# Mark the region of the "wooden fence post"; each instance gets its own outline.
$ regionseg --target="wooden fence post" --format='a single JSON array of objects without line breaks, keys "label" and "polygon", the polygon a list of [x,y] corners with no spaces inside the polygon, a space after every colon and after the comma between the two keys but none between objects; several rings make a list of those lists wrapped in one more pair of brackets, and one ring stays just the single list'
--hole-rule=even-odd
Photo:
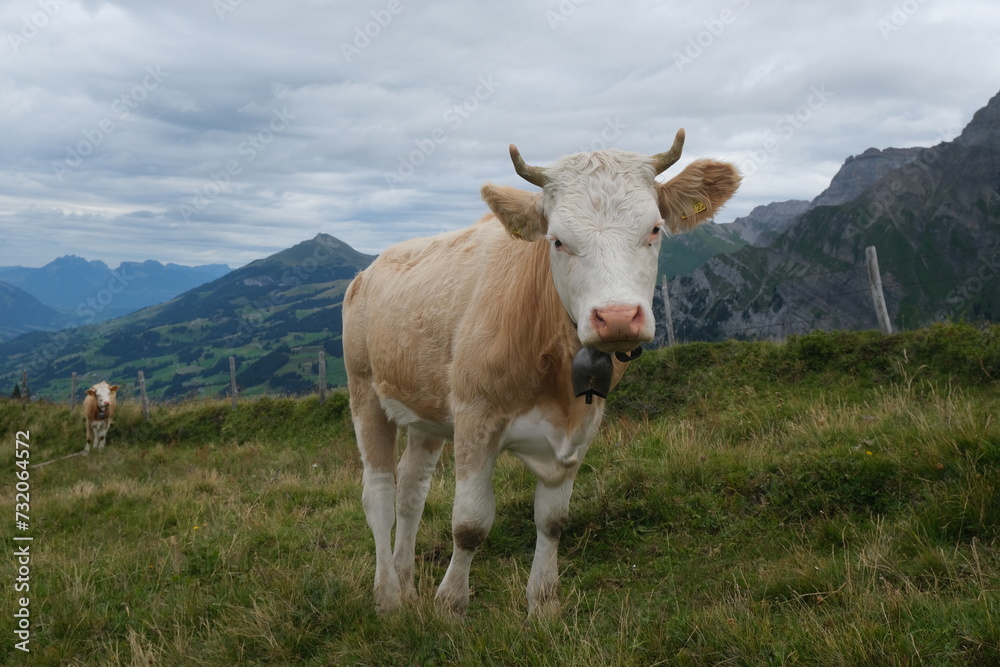
[{"label": "wooden fence post", "polygon": [[326,398],[326,367],[325,354],[322,350],[318,352],[318,377],[319,405],[324,405]]},{"label": "wooden fence post", "polygon": [[28,392],[28,377],[26,371],[22,371],[22,387],[21,392],[22,412],[22,416],[26,418],[26,408],[28,400],[29,393]]},{"label": "wooden fence post", "polygon": [[667,283],[668,285],[667,277],[664,273],[661,278],[661,294],[664,305],[665,323],[669,347],[673,347],[675,342],[671,308],[670,304]]},{"label": "wooden fence post", "polygon": [[887,309],[884,297],[878,263],[877,255],[875,246],[870,246],[866,248],[866,255],[871,291],[874,305],[880,328],[883,334],[892,334],[892,328]]},{"label": "wooden fence post", "polygon": [[141,369],[138,372],[138,379],[140,391],[142,409],[145,419],[148,421],[150,417],[149,412],[146,389],[144,373]]},{"label": "wooden fence post", "polygon": [[73,372],[71,378],[71,392],[70,394],[69,409],[71,413],[75,409],[75,400],[77,393],[77,383],[78,377],[76,372]]},{"label": "wooden fence post", "polygon": [[237,409],[237,394],[236,371],[236,362],[234,356],[230,356],[229,361],[230,369],[231,391],[232,409]]}]

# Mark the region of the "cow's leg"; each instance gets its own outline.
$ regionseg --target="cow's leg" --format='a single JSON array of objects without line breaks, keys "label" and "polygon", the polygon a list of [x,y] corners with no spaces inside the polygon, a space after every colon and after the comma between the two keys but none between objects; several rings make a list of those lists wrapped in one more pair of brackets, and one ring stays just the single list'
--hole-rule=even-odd
[{"label": "cow's leg", "polygon": [[425,435],[410,427],[407,436],[407,444],[397,467],[396,532],[393,559],[400,583],[402,597],[409,600],[416,597],[414,577],[415,542],[432,476],[442,450],[443,440]]},{"label": "cow's leg", "polygon": [[94,437],[93,430],[93,423],[88,422],[86,430],[86,444],[84,454],[89,454],[90,448]]},{"label": "cow's leg", "polygon": [[391,539],[395,516],[395,447],[396,427],[386,417],[370,384],[363,382],[350,382],[351,410],[363,466],[363,489],[362,498],[364,511],[375,541],[376,563],[374,586],[374,597],[378,613],[385,613],[400,607],[400,583],[392,558],[392,548]]},{"label": "cow's leg", "polygon": [[534,512],[536,527],[536,547],[527,586],[529,616],[557,616],[560,609],[558,579],[558,549],[561,533],[568,519],[568,513],[574,475],[569,475],[561,484],[549,486],[540,481],[536,484]]},{"label": "cow's leg", "polygon": [[496,455],[495,437],[483,432],[461,435],[456,424],[456,436],[454,441],[456,468],[456,489],[452,516],[453,554],[444,578],[436,594],[436,607],[460,615],[466,611],[469,601],[469,574],[473,557],[476,550],[485,540],[492,525],[495,514],[495,501],[492,483],[492,476]]},{"label": "cow's leg", "polygon": [[98,422],[97,431],[97,440],[95,444],[97,449],[102,449],[105,447],[108,428],[107,424],[103,422]]}]

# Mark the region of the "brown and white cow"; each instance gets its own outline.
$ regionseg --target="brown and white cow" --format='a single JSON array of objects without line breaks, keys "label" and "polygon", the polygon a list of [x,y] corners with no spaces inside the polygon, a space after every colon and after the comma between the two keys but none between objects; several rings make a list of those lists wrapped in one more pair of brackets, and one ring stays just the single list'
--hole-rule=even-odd
[{"label": "brown and white cow", "polygon": [[[574,477],[603,417],[604,395],[620,378],[627,364],[607,355],[629,352],[654,338],[653,300],[661,233],[687,231],[712,216],[737,190],[741,176],[731,164],[698,159],[665,184],[653,179],[679,158],[685,134],[680,130],[670,151],[650,157],[614,149],[568,156],[545,168],[527,166],[513,145],[509,148],[517,173],[543,190],[534,192],[486,184],[480,193],[493,212],[468,229],[401,243],[387,250],[349,285],[344,308],[344,350],[352,414],[363,465],[363,507],[375,541],[376,562],[374,592],[377,609],[385,613],[415,595],[414,574],[415,539],[430,482],[445,439],[454,443],[456,483],[452,520],[454,551],[436,598],[437,607],[463,614],[469,602],[469,571],[474,553],[486,538],[494,518],[495,502],[491,479],[496,458],[505,451],[521,459],[537,478],[534,506],[537,537],[527,588],[529,615],[558,613],[557,546],[566,521]],[[598,389],[582,396],[572,377],[579,369]],[[397,463],[396,426],[407,428],[407,444]]]},{"label": "brown and white cow", "polygon": [[87,389],[83,405],[86,420],[87,442],[84,453],[89,453],[92,443],[96,449],[101,449],[105,446],[107,435],[116,404],[116,393],[119,387],[115,385],[109,385],[105,380]]}]

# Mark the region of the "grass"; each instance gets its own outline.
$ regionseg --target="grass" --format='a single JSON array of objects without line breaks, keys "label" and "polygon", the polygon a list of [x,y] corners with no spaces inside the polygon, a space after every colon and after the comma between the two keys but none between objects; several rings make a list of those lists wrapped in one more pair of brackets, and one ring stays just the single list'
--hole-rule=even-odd
[{"label": "grass", "polygon": [[[231,664],[508,665],[800,664],[815,665],[991,665],[1000,663],[1000,393],[997,330],[951,325],[889,337],[867,334],[814,334],[779,345],[756,343],[695,344],[647,354],[628,373],[578,479],[560,550],[563,614],[559,620],[525,623],[525,589],[533,545],[532,478],[514,458],[504,456],[496,469],[497,520],[472,569],[473,594],[468,616],[461,621],[435,614],[431,600],[451,554],[452,462],[445,455],[434,479],[417,545],[418,604],[384,619],[372,613],[373,547],[360,504],[360,469],[342,393],[321,407],[315,399],[258,399],[231,410],[228,403],[207,401],[157,407],[148,423],[133,404],[124,404],[104,453],[60,460],[32,471],[32,656],[16,651],[10,638],[0,646],[0,662],[15,664],[227,665]],[[70,419],[65,407],[33,404],[22,418],[20,404],[0,402],[2,442],[13,443],[14,430],[31,430],[33,464],[82,449],[82,418]],[[0,455],[9,476],[15,468],[12,443]],[[10,620],[17,607],[8,594],[1,613]]]}]

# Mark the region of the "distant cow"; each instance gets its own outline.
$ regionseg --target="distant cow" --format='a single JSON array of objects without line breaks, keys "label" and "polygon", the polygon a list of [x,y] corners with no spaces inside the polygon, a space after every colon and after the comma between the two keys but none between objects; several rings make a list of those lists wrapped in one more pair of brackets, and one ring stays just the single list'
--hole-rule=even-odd
[{"label": "distant cow", "polygon": [[105,447],[107,435],[116,404],[116,393],[119,387],[115,385],[109,386],[107,382],[102,382],[87,389],[83,405],[86,420],[87,434],[87,442],[84,453],[89,453],[92,443],[97,450]]},{"label": "distant cow", "polygon": [[[414,596],[415,537],[444,438],[453,440],[456,472],[452,559],[435,597],[438,607],[463,614],[469,603],[469,573],[474,552],[486,539],[495,515],[495,502],[491,479],[496,458],[505,451],[517,456],[537,477],[534,506],[536,545],[527,586],[529,614],[554,614],[559,610],[557,547],[566,522],[573,481],[603,416],[604,397],[655,331],[652,304],[662,232],[685,232],[712,216],[737,190],[741,176],[731,164],[698,159],[665,184],[653,179],[679,159],[685,134],[680,130],[670,151],[650,157],[614,149],[571,155],[544,169],[527,165],[512,144],[510,152],[517,174],[543,190],[539,193],[487,184],[480,193],[493,212],[468,229],[394,245],[354,279],[346,295],[344,311],[344,350],[352,414],[363,465],[363,507],[375,541],[375,602],[381,613]],[[396,426],[407,427],[407,445],[396,465]]]}]

